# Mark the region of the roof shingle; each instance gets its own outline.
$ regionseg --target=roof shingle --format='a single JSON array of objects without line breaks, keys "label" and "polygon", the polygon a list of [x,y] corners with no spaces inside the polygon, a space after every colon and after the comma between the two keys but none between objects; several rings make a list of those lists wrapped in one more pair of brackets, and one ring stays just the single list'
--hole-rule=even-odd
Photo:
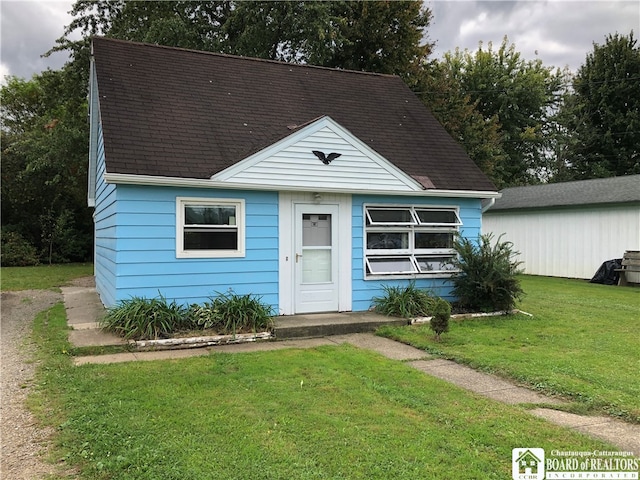
[{"label": "roof shingle", "polygon": [[427,177],[436,189],[495,191],[495,187],[399,77],[299,65],[94,37],[93,44],[107,171],[114,173],[206,179],[291,134],[298,128],[322,116],[329,116],[404,172],[416,178]]},{"label": "roof shingle", "polygon": [[635,203],[640,202],[640,175],[625,176],[586,180],[508,188],[501,191],[502,195],[487,212],[506,210],[557,207],[566,207],[588,205],[624,203]]}]

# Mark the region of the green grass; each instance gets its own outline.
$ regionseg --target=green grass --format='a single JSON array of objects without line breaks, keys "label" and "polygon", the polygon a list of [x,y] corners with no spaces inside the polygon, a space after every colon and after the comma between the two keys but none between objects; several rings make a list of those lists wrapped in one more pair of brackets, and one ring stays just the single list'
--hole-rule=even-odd
[{"label": "green grass", "polygon": [[550,424],[528,414],[521,408],[500,404],[469,393],[398,362],[349,345],[255,353],[221,354],[171,361],[137,362],[120,364],[72,366],[62,303],[39,315],[34,322],[34,338],[39,347],[37,389],[30,401],[40,420],[57,428],[52,458],[77,471],[79,479],[323,479],[456,478],[464,479],[511,478],[511,448],[532,446],[567,451],[612,450],[611,446]]},{"label": "green grass", "polygon": [[65,285],[74,278],[93,275],[93,263],[85,263],[83,264],[77,264],[49,265],[29,267],[2,267],[0,270],[0,283],[2,291],[12,291],[32,289],[52,289]]},{"label": "green grass", "polygon": [[520,278],[526,295],[520,306],[521,310],[534,314],[533,318],[523,315],[450,321],[450,332],[436,342],[428,326],[385,328],[380,333],[444,357],[513,379],[547,393],[565,396],[576,401],[580,409],[594,413],[606,413],[640,424],[640,383],[637,378],[640,367],[640,351],[638,339],[640,328],[640,289],[632,287],[604,286],[577,280],[524,276]]}]

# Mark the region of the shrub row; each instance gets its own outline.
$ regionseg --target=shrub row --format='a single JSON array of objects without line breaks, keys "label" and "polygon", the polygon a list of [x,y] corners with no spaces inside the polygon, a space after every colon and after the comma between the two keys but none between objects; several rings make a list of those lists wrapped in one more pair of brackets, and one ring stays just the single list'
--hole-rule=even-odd
[{"label": "shrub row", "polygon": [[[131,339],[153,339],[165,337],[184,330],[214,330],[220,334],[263,331],[272,327],[272,309],[257,297],[250,295],[238,295],[231,292],[218,295],[203,304],[194,304],[187,307],[166,300],[162,295],[153,299],[133,297],[108,310],[103,325],[105,329]],[[492,235],[485,235],[480,237],[477,243],[464,238],[456,239],[455,248],[458,255],[451,263],[458,269],[453,278],[453,294],[459,298],[458,306],[473,311],[496,311],[513,309],[523,293],[517,278],[519,263],[511,259],[516,255],[510,242],[502,242],[500,237],[492,246]],[[433,317],[430,324],[437,337],[448,329],[451,306],[448,302],[416,287],[413,281],[407,287],[383,286],[385,296],[373,298],[373,304],[376,311],[386,315],[407,318],[425,316]]]},{"label": "shrub row", "polygon": [[[514,251],[512,242],[503,242],[501,236],[493,243],[493,235],[480,235],[477,242],[461,237],[457,239],[454,245],[457,255],[451,262],[457,271],[452,277],[453,295],[458,298],[457,307],[463,310],[478,312],[511,311],[524,294],[517,277],[520,263],[512,258],[519,254]],[[444,332],[448,331],[448,322],[451,312],[451,305],[443,299],[431,295],[426,291],[418,289],[412,280],[407,287],[393,286],[383,286],[384,296],[373,298],[374,309],[378,312],[386,315],[406,318],[431,316],[430,325],[437,338]]]},{"label": "shrub row", "polygon": [[159,297],[151,299],[136,297],[121,301],[117,306],[108,309],[101,326],[105,329],[128,339],[140,340],[166,338],[180,332],[195,330],[209,330],[219,334],[233,334],[271,330],[273,312],[271,307],[262,302],[261,298],[253,295],[240,295],[230,292],[220,293],[203,304],[181,305],[174,301],[169,302],[160,293]]}]

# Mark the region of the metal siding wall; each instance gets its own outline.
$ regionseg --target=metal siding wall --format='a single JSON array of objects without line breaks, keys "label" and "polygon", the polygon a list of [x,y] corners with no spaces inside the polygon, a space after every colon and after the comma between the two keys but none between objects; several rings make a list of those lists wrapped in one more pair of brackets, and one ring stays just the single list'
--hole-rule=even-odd
[{"label": "metal siding wall", "polygon": [[[372,204],[433,205],[459,206],[460,210],[460,215],[463,225],[460,231],[463,236],[474,239],[479,236],[481,227],[481,205],[479,199],[438,198],[364,196],[358,195],[353,197],[352,254],[353,310],[358,311],[368,310],[371,306],[372,297],[384,295],[383,286],[407,285],[410,280],[406,279],[386,279],[364,280],[363,250],[364,246],[363,236],[364,232],[363,204]],[[452,300],[452,287],[448,278],[416,278],[415,282],[417,287],[430,289],[435,295]]]},{"label": "metal siding wall", "polygon": [[625,250],[640,250],[640,208],[636,206],[616,206],[606,208],[560,209],[554,210],[505,213],[485,213],[483,220],[483,232],[492,232],[497,236],[505,232],[504,239],[514,243],[514,248],[521,253],[519,260],[524,262],[523,267],[528,274],[562,277],[590,279],[604,261],[622,257]]},{"label": "metal siding wall", "polygon": [[[278,194],[274,192],[226,191],[217,190],[118,185],[118,217],[117,300],[123,300],[132,296],[157,297],[160,293],[168,299],[183,303],[201,303],[217,293],[232,291],[239,294],[256,294],[278,311]],[[201,198],[233,198],[245,200],[245,217],[246,255],[242,258],[214,258],[194,259],[176,258],[176,196]]]}]

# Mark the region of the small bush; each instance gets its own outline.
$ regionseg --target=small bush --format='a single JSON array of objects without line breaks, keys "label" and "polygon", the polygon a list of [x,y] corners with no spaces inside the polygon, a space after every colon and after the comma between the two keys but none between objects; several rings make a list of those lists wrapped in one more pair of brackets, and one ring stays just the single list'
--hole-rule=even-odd
[{"label": "small bush", "polygon": [[458,297],[460,307],[468,310],[485,312],[511,310],[522,297],[523,291],[516,276],[520,273],[518,266],[522,263],[512,259],[519,253],[513,250],[513,244],[509,242],[501,242],[502,236],[492,245],[493,235],[489,234],[480,236],[477,243],[465,238],[458,238],[453,245],[459,256],[450,263],[459,270],[452,279],[454,285],[453,294]]},{"label": "small bush", "polygon": [[185,327],[187,322],[187,309],[174,301],[169,302],[162,295],[153,299],[137,297],[121,301],[116,307],[109,308],[101,326],[106,330],[111,331],[128,339],[142,340],[147,339],[156,339],[166,337],[172,333]]},{"label": "small bush", "polygon": [[2,266],[33,266],[38,264],[38,257],[36,248],[26,240],[23,236],[16,232],[10,231],[2,231],[0,262]]},{"label": "small bush", "polygon": [[382,297],[374,297],[372,300],[375,311],[385,315],[406,318],[432,316],[435,308],[441,302],[448,304],[445,300],[432,296],[426,291],[418,289],[412,280],[406,287],[398,286],[382,286],[385,293]]},{"label": "small bush", "polygon": [[449,328],[449,321],[451,314],[451,306],[448,302],[441,298],[435,298],[433,304],[431,314],[430,327],[434,332],[437,340],[439,340],[442,333],[448,332]]}]

